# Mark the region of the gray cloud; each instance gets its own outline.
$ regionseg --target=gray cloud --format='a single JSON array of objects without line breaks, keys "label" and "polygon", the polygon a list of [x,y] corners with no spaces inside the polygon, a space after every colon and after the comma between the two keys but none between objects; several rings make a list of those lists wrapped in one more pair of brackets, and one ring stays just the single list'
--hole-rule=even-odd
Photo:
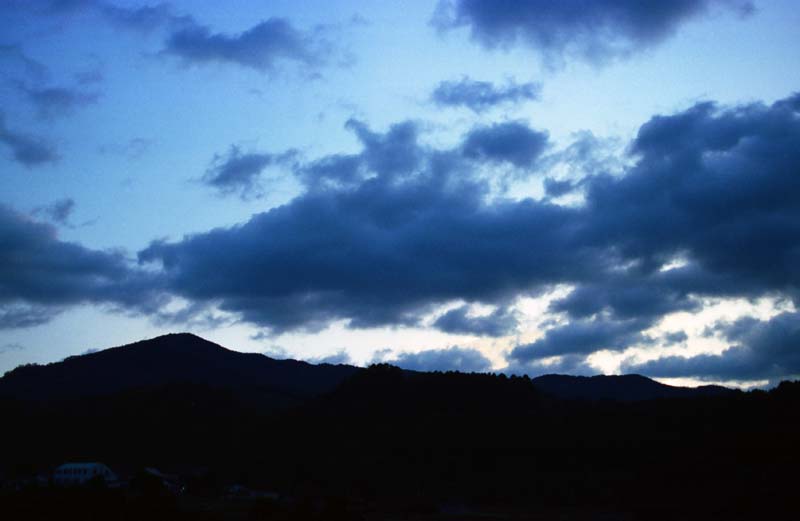
[{"label": "gray cloud", "polygon": [[723,380],[748,380],[781,378],[800,375],[800,314],[796,312],[786,312],[764,321],[749,318],[745,318],[721,328],[723,336],[735,343],[720,354],[703,354],[689,357],[669,356],[638,364],[626,364],[625,370],[656,377],[692,377]]},{"label": "gray cloud", "polygon": [[732,8],[742,15],[754,10],[750,2],[742,0],[678,0],[666,2],[642,2],[635,0],[605,0],[552,2],[547,0],[442,0],[438,6],[431,23],[441,31],[447,31],[461,27],[469,28],[472,39],[488,49],[507,48],[518,45],[526,46],[539,50],[550,63],[561,61],[568,56],[575,56],[597,63],[613,58],[623,57],[654,46],[674,34],[682,24],[700,16],[712,7]]},{"label": "gray cloud", "polygon": [[521,122],[507,122],[473,129],[464,137],[463,152],[466,157],[494,163],[507,163],[519,168],[532,168],[548,146],[548,133],[534,130]]},{"label": "gray cloud", "polygon": [[69,224],[69,220],[75,208],[75,201],[70,198],[63,198],[52,203],[35,209],[33,213],[35,215],[43,215],[55,223],[65,226]]},{"label": "gray cloud", "polygon": [[153,312],[157,306],[155,280],[149,275],[132,271],[122,253],[91,250],[74,243],[59,241],[54,227],[34,221],[5,207],[0,206],[0,242],[3,246],[0,256],[0,328],[29,327],[45,323],[68,306],[83,303],[105,304],[130,310]]},{"label": "gray cloud", "polygon": [[262,194],[260,178],[265,169],[272,166],[281,165],[289,165],[297,155],[297,151],[291,150],[280,154],[258,153],[243,153],[238,146],[231,146],[225,155],[215,155],[204,175],[201,179],[202,182],[216,189],[222,195],[238,194],[241,198],[258,197]]},{"label": "gray cloud", "polygon": [[482,112],[497,106],[514,104],[525,101],[537,100],[540,96],[541,84],[530,82],[519,84],[509,80],[506,85],[498,86],[490,82],[473,80],[468,77],[464,77],[458,81],[443,81],[438,84],[431,94],[431,100],[439,106],[456,107],[465,107],[477,113]]},{"label": "gray cloud", "polygon": [[620,352],[630,346],[645,342],[649,342],[649,338],[643,336],[640,332],[651,324],[635,319],[622,321],[594,319],[596,320],[575,320],[565,325],[555,327],[547,330],[542,338],[530,344],[517,346],[510,352],[509,357],[512,361],[519,363],[528,363],[534,360],[556,356],[581,354],[586,355],[599,350],[606,349]]},{"label": "gray cloud", "polygon": [[36,109],[40,118],[49,120],[71,114],[75,109],[96,103],[100,97],[99,93],[84,91],[79,89],[64,87],[29,86],[22,84],[17,85],[26,98]]},{"label": "gray cloud", "polygon": [[468,316],[469,306],[465,305],[448,311],[442,315],[434,322],[433,327],[447,333],[499,337],[511,334],[516,330],[518,323],[516,313],[505,307],[499,307],[489,315],[475,316]]},{"label": "gray cloud", "polygon": [[[190,300],[212,302],[254,324],[277,331],[320,328],[335,320],[347,320],[351,327],[418,324],[423,315],[452,300],[500,305],[518,296],[546,290],[556,284],[573,284],[574,292],[554,303],[551,311],[564,314],[568,325],[550,331],[540,343],[518,350],[515,356],[529,360],[568,353],[584,354],[603,348],[622,350],[630,343],[645,340],[640,333],[669,312],[697,310],[700,297],[794,295],[799,276],[794,237],[800,236],[800,208],[797,203],[794,171],[800,162],[800,125],[792,97],[769,106],[757,104],[725,109],[702,103],[676,115],[655,117],[643,125],[630,147],[633,165],[618,176],[595,172],[579,180],[587,201],[583,206],[560,206],[540,199],[486,201],[487,187],[479,166],[495,160],[488,153],[463,161],[464,143],[451,150],[433,150],[419,144],[414,123],[400,123],[379,134],[357,121],[348,124],[362,143],[361,153],[329,156],[299,167],[306,175],[335,180],[235,227],[194,235],[173,243],[156,242],[140,253],[140,261],[161,266],[171,291]],[[663,270],[676,256],[687,260],[684,266]]]},{"label": "gray cloud", "polygon": [[272,72],[280,62],[293,62],[307,66],[318,66],[326,62],[330,51],[330,44],[326,42],[316,32],[304,32],[294,27],[288,20],[281,18],[270,18],[241,33],[233,35],[212,32],[210,28],[193,22],[171,33],[167,39],[163,53],[175,56],[190,64],[217,63],[230,63],[254,69],[263,72]]},{"label": "gray cloud", "polygon": [[[567,225],[578,215],[574,209],[524,202],[484,206],[485,183],[460,162],[458,154],[428,150],[416,143],[416,126],[407,123],[392,126],[385,134],[377,134],[359,123],[350,123],[364,145],[356,160],[367,175],[358,183],[337,189],[310,190],[288,204],[257,215],[239,227],[188,237],[177,243],[156,242],[140,253],[140,261],[162,265],[174,291],[192,300],[217,299],[222,294],[221,306],[252,322],[279,331],[298,328],[317,329],[336,319],[347,319],[353,328],[415,323],[437,305],[455,299],[496,303],[521,290],[568,277],[567,272],[587,269],[579,262],[563,264],[559,253],[572,238]],[[603,256],[590,254],[574,248],[570,257],[593,264],[602,263]],[[352,165],[338,156],[329,162],[352,171]],[[531,239],[520,244],[518,229],[529,229]]]},{"label": "gray cloud", "polygon": [[10,151],[12,159],[28,167],[33,167],[55,162],[59,159],[55,146],[42,137],[35,136],[10,129],[5,123],[4,115],[0,111],[0,143],[4,144]]},{"label": "gray cloud", "polygon": [[[562,323],[548,330],[540,341],[513,349],[509,361],[526,368],[545,367],[544,359],[555,355],[574,365],[599,348],[621,350],[635,343],[660,341],[641,334],[669,312],[695,310],[703,297],[778,297],[798,301],[800,281],[800,201],[795,196],[800,190],[800,94],[767,105],[758,103],[728,107],[703,102],[675,114],[654,116],[639,129],[622,170],[613,174],[580,159],[587,175],[575,180],[586,198],[583,205],[562,206],[545,199],[492,198],[484,166],[498,161],[535,166],[539,155],[517,156],[517,150],[534,150],[541,140],[516,138],[544,134],[514,122],[515,132],[496,131],[496,127],[478,127],[451,149],[436,149],[419,142],[420,125],[402,121],[379,133],[358,120],[347,122],[362,146],[357,153],[326,156],[292,168],[308,189],[290,202],[258,214],[240,225],[194,234],[172,242],[156,241],[138,254],[147,271],[131,267],[120,253],[95,251],[58,240],[53,228],[4,210],[0,220],[5,250],[0,255],[0,296],[7,311],[20,304],[51,311],[80,302],[106,303],[126,310],[154,309],[161,290],[190,302],[189,312],[219,309],[274,334],[295,329],[316,330],[342,319],[352,328],[418,325],[426,315],[455,300],[503,307],[516,298],[541,293],[561,284],[573,285],[573,292],[551,304]],[[792,358],[776,342],[768,324],[749,329],[740,323],[738,337],[726,330],[732,346],[728,360],[746,360],[763,374],[794,370]],[[667,373],[723,374],[717,359],[700,358],[649,368]],[[459,310],[438,325],[453,330],[493,331],[492,321],[468,324],[466,310]],[[747,375],[742,361],[726,373]],[[798,317],[789,313],[779,323],[786,328]]]}]

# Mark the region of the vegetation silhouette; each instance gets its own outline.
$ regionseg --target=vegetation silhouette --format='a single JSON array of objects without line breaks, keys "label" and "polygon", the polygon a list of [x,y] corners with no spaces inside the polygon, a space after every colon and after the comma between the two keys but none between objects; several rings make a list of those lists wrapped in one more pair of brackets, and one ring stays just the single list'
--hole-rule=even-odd
[{"label": "vegetation silhouette", "polygon": [[[770,391],[737,392],[714,389],[697,392],[678,391],[676,397],[633,400],[635,388],[653,388],[640,377],[617,380],[637,383],[616,399],[564,399],[541,390],[534,379],[501,375],[407,371],[385,364],[354,370],[325,392],[300,391],[296,381],[289,401],[283,390],[267,380],[164,381],[113,391],[33,399],[6,393],[0,402],[5,427],[0,457],[8,484],[48,470],[65,461],[102,461],[123,474],[152,465],[185,477],[186,497],[166,501],[151,484],[135,483],[142,494],[109,490],[68,491],[44,488],[2,493],[2,501],[18,519],[44,519],[58,507],[62,519],[88,501],[94,502],[98,519],[129,519],[118,512],[138,512],[139,518],[204,519],[468,519],[473,516],[521,519],[537,518],[595,519],[599,516],[632,519],[793,519],[796,491],[793,478],[800,459],[797,442],[800,431],[800,382],[784,382]],[[223,499],[225,487],[235,483],[257,490],[276,491],[281,499],[259,499],[243,504]],[[45,368],[17,370],[0,380],[0,390],[28,388],[20,375],[41,373]],[[296,373],[313,381],[316,368],[308,365]],[[219,510],[202,510],[198,505],[217,504]],[[58,368],[65,381],[71,381],[68,369]]]}]

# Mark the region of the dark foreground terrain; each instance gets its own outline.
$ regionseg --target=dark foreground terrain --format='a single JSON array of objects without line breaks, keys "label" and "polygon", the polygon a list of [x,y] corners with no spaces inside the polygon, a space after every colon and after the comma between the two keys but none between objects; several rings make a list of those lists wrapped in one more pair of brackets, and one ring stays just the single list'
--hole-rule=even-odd
[{"label": "dark foreground terrain", "polygon": [[[17,368],[0,379],[0,411],[2,418],[0,515],[5,519],[432,519],[765,519],[797,519],[797,474],[800,462],[800,383],[785,382],[771,391],[737,392],[714,386],[692,390],[665,386],[639,376],[580,378],[552,376],[536,379],[474,374],[410,372],[382,364],[366,369],[278,360],[232,352],[191,335],[172,335],[50,364]],[[63,462],[102,461],[121,476],[112,488],[99,481],[77,488],[55,487],[50,472]],[[177,490],[141,470],[150,467],[180,477]]]}]

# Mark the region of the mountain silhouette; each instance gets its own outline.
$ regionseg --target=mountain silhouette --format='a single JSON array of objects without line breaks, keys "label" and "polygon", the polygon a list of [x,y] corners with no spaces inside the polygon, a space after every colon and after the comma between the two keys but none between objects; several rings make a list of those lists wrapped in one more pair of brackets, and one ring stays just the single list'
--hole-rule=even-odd
[{"label": "mountain silhouette", "polygon": [[301,399],[329,391],[360,369],[351,366],[326,364],[316,365],[294,360],[276,360],[262,354],[233,351],[189,333],[177,333],[68,358],[58,363],[21,366],[5,374],[0,380],[0,395],[22,399],[53,400],[105,395],[129,390],[154,388],[172,384],[198,384],[212,387],[244,390],[279,397]]},{"label": "mountain silhouette", "polygon": [[692,388],[671,386],[660,383],[641,375],[599,375],[589,377],[551,374],[535,378],[531,380],[538,389],[552,396],[564,399],[577,400],[599,400],[632,401],[675,398],[707,397],[737,394],[737,390],[715,385],[709,385]]},{"label": "mountain silhouette", "polygon": [[[331,391],[362,369],[347,365],[314,364],[293,360],[277,360],[262,354],[233,351],[190,333],[175,333],[82,355],[72,356],[62,361],[45,365],[25,365],[8,372],[0,380],[0,396],[34,400],[54,400],[106,395],[129,390],[145,389],[177,384],[194,384],[249,392],[249,398],[289,404]],[[667,398],[682,398],[728,394],[737,392],[717,385],[692,388],[668,386],[639,375],[581,377],[564,375],[546,375],[532,379],[533,386],[550,396],[563,399],[633,401]]]},{"label": "mountain silhouette", "polygon": [[[639,375],[591,377],[549,375],[535,379],[497,374],[407,371],[384,363],[362,368],[343,365],[317,365],[232,351],[191,334],[174,334],[79,356],[43,366],[21,366],[0,378],[0,415],[7,426],[0,449],[0,476],[37,475],[68,461],[102,461],[114,469],[158,468],[169,473],[184,473],[190,496],[223,498],[230,484],[277,492],[290,500],[282,504],[286,515],[257,517],[250,519],[335,519],[330,516],[294,515],[291,510],[306,499],[311,503],[334,499],[383,515],[353,519],[455,519],[432,516],[444,505],[463,505],[489,512],[511,508],[505,519],[553,519],[572,511],[574,519],[790,519],[796,503],[796,470],[800,462],[796,444],[800,431],[800,382],[784,382],[773,390],[742,392],[713,387],[694,389],[669,387]],[[34,495],[18,511],[49,504],[53,511],[33,519],[50,519],[60,515],[58,504]],[[196,519],[172,513],[168,519]]]}]

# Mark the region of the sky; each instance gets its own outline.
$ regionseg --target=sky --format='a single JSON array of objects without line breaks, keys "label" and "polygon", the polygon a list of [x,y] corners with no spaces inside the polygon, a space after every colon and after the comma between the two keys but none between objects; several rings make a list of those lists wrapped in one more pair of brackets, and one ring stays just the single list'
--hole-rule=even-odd
[{"label": "sky", "polygon": [[177,1],[164,3],[112,0],[3,0],[0,4],[0,372],[177,331],[189,331],[237,350],[319,362],[366,364],[384,361],[412,369],[504,372],[510,374],[643,374],[667,383],[766,386],[800,375],[800,36],[800,13],[792,0],[679,0],[664,3],[627,0],[281,1]]}]

